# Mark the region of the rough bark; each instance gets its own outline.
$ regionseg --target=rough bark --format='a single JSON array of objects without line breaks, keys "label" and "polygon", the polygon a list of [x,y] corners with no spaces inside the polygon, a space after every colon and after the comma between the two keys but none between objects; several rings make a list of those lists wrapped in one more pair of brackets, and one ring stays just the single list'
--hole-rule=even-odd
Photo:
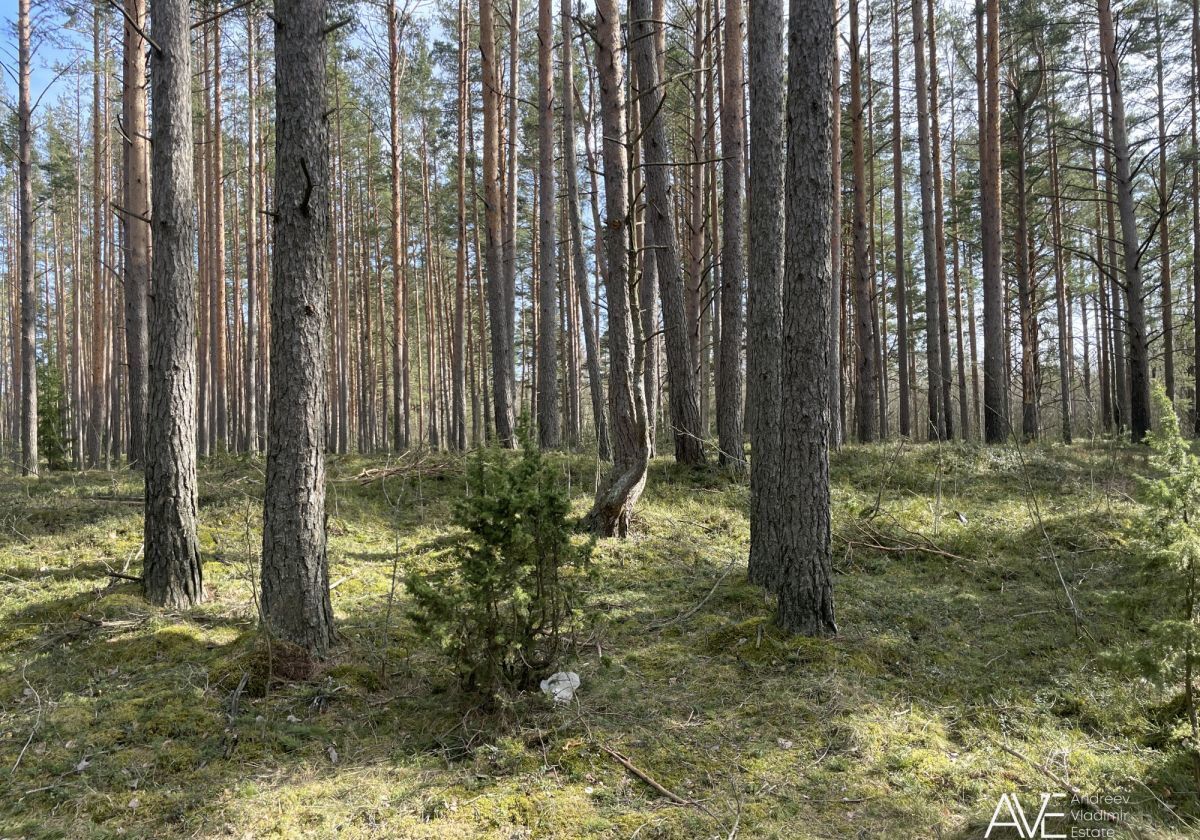
[{"label": "rough bark", "polygon": [[1101,55],[1106,64],[1110,106],[1110,116],[1118,211],[1120,219],[1121,241],[1125,262],[1126,331],[1128,336],[1129,424],[1131,439],[1140,443],[1150,429],[1150,380],[1140,242],[1137,224],[1131,167],[1131,154],[1127,133],[1123,93],[1118,62],[1114,24],[1109,0],[1099,0]]},{"label": "rough bark", "polygon": [[485,262],[488,310],[492,357],[492,390],[496,436],[501,445],[510,448],[515,446],[513,400],[513,360],[512,303],[507,291],[506,271],[502,259],[504,233],[500,160],[500,133],[501,97],[492,0],[480,0],[480,49],[482,62],[484,131],[483,144],[483,166],[486,237]]},{"label": "rough bark", "polygon": [[559,406],[559,383],[557,349],[559,336],[557,257],[555,151],[553,52],[554,34],[552,0],[538,0],[538,125],[539,199],[541,211],[539,217],[539,266],[538,289],[539,323],[537,354],[538,438],[541,449],[552,449],[561,446],[561,420]]},{"label": "rough bark", "polygon": [[893,0],[891,8],[892,40],[892,140],[894,249],[895,253],[895,298],[897,325],[899,431],[902,438],[912,435],[911,422],[912,397],[910,392],[908,320],[906,285],[904,222],[904,203],[902,148],[900,62],[899,0]]},{"label": "rough bark", "polygon": [[20,426],[22,474],[37,476],[39,471],[36,337],[37,283],[34,271],[34,234],[32,174],[32,113],[30,83],[31,69],[31,35],[30,0],[19,0],[18,19],[19,58],[18,155],[20,253],[21,323],[21,415]]},{"label": "rough bark", "polygon": [[789,34],[788,149],[786,171],[786,232],[781,345],[780,477],[774,510],[778,548],[775,592],[778,597],[778,623],[783,629],[807,635],[835,634],[832,576],[828,439],[831,397],[826,372],[833,279],[830,272],[832,112],[829,90],[836,34],[831,5],[825,0],[791,0]]},{"label": "rough bark", "polygon": [[1002,269],[1001,216],[999,74],[999,0],[987,0],[982,13],[986,14],[984,91],[985,95],[985,124],[980,136],[980,170],[982,221],[984,352],[984,440],[988,443],[1001,443],[1008,437],[1010,424],[1007,385],[1008,354],[1004,326],[1004,290]]},{"label": "rough bark", "polygon": [[855,427],[858,440],[864,443],[874,442],[878,428],[878,399],[876,391],[878,386],[875,350],[875,319],[872,307],[872,279],[868,244],[867,185],[865,170],[864,117],[859,22],[859,0],[850,0],[850,98],[852,146],[853,198],[853,258],[855,330]]},{"label": "rough bark", "polygon": [[573,44],[573,27],[571,14],[571,0],[561,0],[563,150],[568,222],[573,271],[584,342],[585,360],[587,368],[590,394],[596,431],[598,457],[606,461],[612,457],[604,395],[598,341],[591,314],[590,294],[579,197],[575,115]]},{"label": "rough bark", "polygon": [[151,152],[154,251],[152,255],[154,284],[149,323],[148,414],[145,459],[144,584],[150,602],[174,608],[197,604],[204,596],[196,526],[197,504],[196,459],[196,279],[192,259],[196,236],[193,170],[191,26],[190,3],[185,0],[151,0],[152,36],[160,48],[153,53],[151,73],[153,113]]},{"label": "rough bark", "polygon": [[721,464],[740,472],[746,467],[743,442],[744,394],[742,351],[744,328],[742,308],[746,274],[743,233],[744,226],[743,199],[745,182],[743,41],[744,13],[742,0],[727,0],[724,21],[723,81],[724,89],[721,101],[722,177],[724,192],[722,227],[720,308],[721,312],[720,361],[716,377],[717,425]]},{"label": "rough bark", "polygon": [[608,312],[609,372],[609,399],[613,449],[613,468],[598,488],[595,501],[586,523],[599,536],[627,536],[633,509],[645,485],[649,456],[649,446],[639,366],[641,360],[633,329],[639,314],[631,309],[628,275],[632,240],[629,219],[628,168],[624,83],[621,56],[621,25],[616,0],[596,0],[597,30],[596,60],[600,84],[604,167],[606,279]]},{"label": "rough bark", "polygon": [[262,556],[262,610],[269,630],[315,656],[324,656],[334,638],[326,549],[324,437],[326,397],[325,372],[327,329],[327,242],[329,234],[329,145],[325,95],[326,64],[325,45],[326,0],[275,0],[276,89],[275,242],[271,304],[271,381]]},{"label": "rough bark", "polygon": [[674,219],[675,213],[670,191],[670,168],[664,116],[661,112],[663,96],[654,44],[655,30],[662,24],[653,20],[651,0],[631,0],[631,61],[636,64],[641,96],[639,107],[645,122],[642,139],[644,176],[647,200],[646,246],[655,256],[663,318],[670,392],[669,396],[676,460],[681,464],[698,465],[705,462],[701,429],[696,372],[692,366]]}]

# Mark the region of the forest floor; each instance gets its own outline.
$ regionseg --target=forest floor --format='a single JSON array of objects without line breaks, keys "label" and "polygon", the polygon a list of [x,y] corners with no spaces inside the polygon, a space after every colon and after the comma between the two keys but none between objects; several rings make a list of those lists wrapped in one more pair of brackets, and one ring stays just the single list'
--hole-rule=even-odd
[{"label": "forest floor", "polygon": [[[1200,811],[1178,687],[1156,687],[1129,666],[1164,600],[1146,578],[1136,481],[1146,455],[1127,446],[1100,444],[1025,449],[903,445],[848,448],[833,461],[838,636],[830,641],[783,637],[773,628],[771,603],[744,580],[748,538],[746,487],[712,470],[690,471],[656,460],[631,539],[599,544],[587,624],[568,663],[583,679],[573,704],[556,708],[539,694],[523,696],[490,720],[460,697],[433,642],[417,637],[406,614],[405,572],[445,561],[454,539],[450,501],[465,491],[464,461],[452,456],[416,456],[392,463],[332,457],[329,470],[330,574],[341,642],[334,657],[305,679],[284,681],[253,621],[263,464],[235,457],[210,459],[201,470],[200,517],[208,603],[183,613],[150,609],[133,583],[108,573],[139,574],[140,484],[124,471],[0,479],[0,837],[681,838],[982,838],[1002,793],[1017,792],[1032,823],[1043,791],[1117,796],[1118,820],[1071,836],[1200,837]],[[585,512],[596,474],[591,458],[559,456],[577,513]],[[618,755],[685,804],[675,804],[612,754]],[[1046,835],[1071,830],[1051,818]]]}]

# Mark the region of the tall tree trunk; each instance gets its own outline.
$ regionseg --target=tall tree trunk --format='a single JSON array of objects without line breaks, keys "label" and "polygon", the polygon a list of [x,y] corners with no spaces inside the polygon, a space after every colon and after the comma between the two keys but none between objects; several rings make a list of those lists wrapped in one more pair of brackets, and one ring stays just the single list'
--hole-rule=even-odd
[{"label": "tall tree trunk", "polygon": [[247,12],[247,152],[248,172],[246,210],[246,274],[247,278],[246,307],[246,324],[243,363],[243,401],[245,450],[252,454],[259,451],[258,389],[260,384],[257,379],[259,330],[258,281],[258,173],[257,158],[258,152],[256,70],[258,38],[258,18],[252,9]]},{"label": "tall tree trunk", "polygon": [[31,66],[30,0],[19,0],[18,17],[19,65],[18,145],[19,213],[20,217],[21,355],[21,434],[22,474],[36,476],[39,471],[38,438],[38,408],[36,352],[37,284],[34,268],[34,234],[32,172],[32,111],[30,86]]},{"label": "tall tree trunk", "polygon": [[89,413],[88,436],[89,465],[95,467],[104,466],[108,463],[105,442],[108,429],[105,356],[107,314],[105,308],[103,253],[106,213],[103,198],[105,192],[103,143],[107,135],[106,123],[101,112],[101,37],[102,17],[101,6],[97,3],[93,11],[93,107],[92,111],[93,137],[92,255],[91,408]]},{"label": "tall tree trunk", "polygon": [[899,390],[899,429],[901,437],[908,437],[912,435],[911,420],[912,397],[910,392],[908,318],[906,287],[904,213],[901,109],[899,0],[891,0],[892,45],[892,143],[894,240],[895,260],[895,289]]},{"label": "tall tree trunk", "polygon": [[406,294],[404,226],[401,173],[402,145],[399,100],[399,89],[401,74],[401,58],[399,44],[401,23],[395,0],[389,0],[388,12],[389,64],[389,127],[390,147],[389,156],[391,191],[392,308],[393,336],[392,354],[394,383],[393,392],[393,445],[396,451],[405,451],[409,446],[409,427],[407,377],[407,341]]},{"label": "tall tree trunk", "polygon": [[631,0],[631,61],[636,64],[641,96],[639,107],[645,121],[642,140],[647,204],[646,245],[655,255],[666,340],[671,413],[677,462],[696,466],[705,462],[701,433],[698,390],[688,342],[688,326],[685,311],[670,187],[669,160],[664,116],[661,112],[664,96],[660,83],[654,45],[655,31],[663,22],[653,20],[650,0]]},{"label": "tall tree trunk", "polygon": [[869,443],[875,440],[878,427],[877,373],[875,363],[875,319],[872,307],[872,279],[868,246],[867,189],[865,166],[864,125],[859,20],[859,0],[850,0],[850,98],[853,174],[853,229],[856,387],[855,398],[856,436],[860,442]]},{"label": "tall tree trunk", "polygon": [[744,12],[742,0],[726,0],[723,76],[724,91],[721,99],[722,177],[724,192],[722,227],[720,306],[721,310],[720,363],[716,376],[717,416],[720,462],[739,471],[746,469],[743,438],[744,388],[741,350],[744,337],[742,305],[745,283],[743,195],[745,184],[743,40]]},{"label": "tall tree trunk", "polygon": [[1162,17],[1156,0],[1153,14],[1155,33],[1157,109],[1158,149],[1158,175],[1157,180],[1160,280],[1164,385],[1167,397],[1173,402],[1175,398],[1173,299],[1169,226],[1171,189],[1168,183],[1168,138],[1166,124],[1164,89],[1164,75],[1165,71],[1163,51]]},{"label": "tall tree trunk", "polygon": [[828,440],[831,398],[827,359],[833,282],[830,259],[832,172],[832,105],[829,93],[836,33],[832,6],[825,0],[791,0],[789,26],[788,149],[786,175],[786,263],[783,290],[783,326],[779,348],[781,363],[780,463],[779,494],[772,509],[778,540],[776,586],[779,625],[786,630],[811,635],[835,634],[832,577]]},{"label": "tall tree trunk", "polygon": [[226,282],[223,115],[222,58],[222,41],[221,22],[219,17],[213,24],[213,125],[210,178],[212,189],[210,197],[212,211],[210,218],[212,263],[211,276],[211,330],[212,376],[214,422],[212,426],[213,451],[227,450],[229,444],[226,311]]},{"label": "tall tree trunk", "polygon": [[135,469],[142,469],[145,444],[146,402],[147,397],[146,362],[148,336],[147,299],[150,274],[150,189],[148,181],[148,158],[145,42],[138,30],[145,30],[146,0],[125,0],[124,9],[126,17],[123,39],[123,91],[122,96],[124,209],[123,218],[126,246],[124,265],[125,334],[129,403],[129,466]]},{"label": "tall tree trunk", "polygon": [[485,259],[493,371],[492,389],[496,432],[499,444],[510,448],[514,446],[512,305],[502,255],[504,232],[504,212],[500,168],[500,134],[501,96],[492,0],[480,0],[480,48],[482,61],[484,129],[483,146],[483,166],[485,213],[487,236]]},{"label": "tall tree trunk", "polygon": [[1011,108],[1016,156],[1014,177],[1015,185],[1015,211],[1016,221],[1014,241],[1015,268],[1018,290],[1018,306],[1021,353],[1022,435],[1025,441],[1037,440],[1039,432],[1039,387],[1037,298],[1029,220],[1029,155],[1031,111],[1040,91],[1042,75],[1039,67],[1036,85],[1032,90],[1026,90],[1022,83],[1014,81],[1011,85]]},{"label": "tall tree trunk", "polygon": [[785,135],[784,111],[786,62],[784,39],[784,0],[751,0],[748,17],[751,160],[748,195],[749,264],[747,306],[747,429],[751,440],[749,581],[773,589],[781,571],[778,561],[781,538],[776,531],[779,500],[781,383],[779,343],[783,328],[782,299],[784,219]]},{"label": "tall tree trunk", "polygon": [[985,59],[984,87],[985,93],[985,117],[983,129],[980,133],[980,181],[981,187],[984,320],[984,440],[988,443],[1002,443],[1008,437],[1010,425],[1007,386],[1008,353],[1004,325],[1004,282],[1002,270],[1002,240],[1000,160],[999,47],[999,0],[987,0],[981,13],[986,12]]},{"label": "tall tree trunk", "polygon": [[[840,36],[835,41],[831,83],[832,131],[832,145],[831,174],[833,187],[831,207],[831,275],[834,283],[833,304],[830,310],[829,348],[828,357],[832,415],[829,431],[831,448],[837,451],[843,445],[846,434],[846,377],[843,358],[846,348],[845,334],[847,327],[848,288],[847,263],[843,264],[843,221],[842,192],[843,172]],[[834,7],[835,20],[841,20],[841,1],[835,0]]]},{"label": "tall tree trunk", "polygon": [[563,152],[568,218],[573,271],[584,342],[585,359],[597,439],[597,452],[600,459],[607,461],[612,457],[599,354],[598,340],[591,317],[587,267],[578,190],[578,167],[576,142],[573,52],[574,28],[572,21],[571,0],[561,0]]},{"label": "tall tree trunk", "polygon": [[940,342],[938,277],[936,235],[936,213],[929,116],[929,91],[926,68],[927,51],[925,45],[927,34],[924,22],[923,3],[916,0],[912,4],[914,53],[920,169],[921,222],[924,263],[926,330],[927,385],[929,436],[930,440],[944,440],[946,436],[942,398],[942,382]]},{"label": "tall tree trunk", "polygon": [[[1059,162],[1057,140],[1054,131],[1055,125],[1052,115],[1047,122],[1048,144],[1050,155],[1052,245],[1054,250],[1054,264],[1059,354],[1060,401],[1062,438],[1064,443],[1070,443],[1072,439],[1071,373],[1070,332],[1068,328],[1068,305],[1063,251],[1061,186],[1058,172]],[[1052,104],[1049,114],[1054,115],[1057,108]]]},{"label": "tall tree trunk", "polygon": [[275,0],[276,89],[276,150],[275,181],[276,223],[271,323],[272,398],[270,402],[266,484],[264,502],[262,573],[262,609],[268,629],[312,655],[323,657],[334,637],[326,552],[324,438],[326,394],[324,377],[327,335],[327,239],[329,235],[329,139],[325,111],[326,52],[325,48],[326,0]]},{"label": "tall tree trunk", "polygon": [[1126,328],[1128,336],[1128,366],[1130,401],[1129,427],[1132,441],[1141,442],[1150,428],[1150,384],[1140,244],[1134,202],[1130,152],[1125,119],[1125,109],[1117,53],[1114,24],[1109,0],[1099,0],[1101,52],[1107,68],[1113,152],[1118,207],[1125,264]]},{"label": "tall tree trunk", "polygon": [[[1191,204],[1193,248],[1192,252],[1193,314],[1194,382],[1193,402],[1194,407],[1193,431],[1195,436],[1200,436],[1200,155],[1193,155],[1190,162],[1191,178]],[[1198,128],[1198,116],[1197,99],[1200,95],[1200,0],[1191,0],[1191,47],[1189,107],[1190,115],[1190,141],[1193,149],[1200,148],[1200,132]]]},{"label": "tall tree trunk", "polygon": [[145,458],[144,583],[150,602],[175,608],[195,604],[204,598],[197,529],[196,430],[196,283],[193,256],[196,237],[192,117],[191,10],[188,0],[151,0],[152,35],[159,48],[154,51],[151,78],[154,113],[151,148],[152,182],[153,289],[149,322],[148,413]]},{"label": "tall tree trunk", "polygon": [[556,209],[554,98],[553,59],[554,33],[552,0],[538,0],[538,124],[540,212],[539,223],[539,320],[537,376],[538,406],[538,438],[542,449],[558,448],[561,444],[557,347],[559,339]]},{"label": "tall tree trunk", "polygon": [[938,337],[939,344],[941,421],[946,439],[953,438],[952,384],[949,327],[948,280],[946,261],[946,247],[943,179],[942,174],[938,56],[936,42],[936,16],[934,0],[928,0],[927,8],[928,16],[927,21],[929,60],[929,104],[933,189],[935,216],[935,238],[937,277]]},{"label": "tall tree trunk", "polygon": [[632,239],[629,218],[628,170],[624,84],[621,56],[621,25],[616,0],[596,0],[597,26],[596,62],[600,81],[606,220],[604,235],[607,258],[607,285],[609,362],[609,396],[613,441],[613,465],[610,473],[600,485],[587,522],[593,532],[602,536],[625,536],[628,532],[633,509],[645,485],[649,456],[647,428],[639,365],[643,361],[634,329],[639,317],[630,299],[628,277]]},{"label": "tall tree trunk", "polygon": [[468,94],[467,43],[469,39],[467,7],[465,0],[459,0],[459,67],[457,115],[458,133],[456,178],[457,192],[457,229],[456,274],[452,340],[452,414],[451,447],[460,451],[466,449],[466,340],[467,242],[466,189],[467,98]]}]

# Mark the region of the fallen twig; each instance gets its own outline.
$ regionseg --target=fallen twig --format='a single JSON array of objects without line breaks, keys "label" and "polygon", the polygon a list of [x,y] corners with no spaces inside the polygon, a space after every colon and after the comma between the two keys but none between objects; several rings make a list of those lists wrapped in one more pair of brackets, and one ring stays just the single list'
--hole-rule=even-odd
[{"label": "fallen twig", "polygon": [[598,744],[599,748],[619,763],[627,770],[673,803],[684,806],[696,805],[693,801],[685,799],[664,787],[620,753],[602,744]]},{"label": "fallen twig", "polygon": [[36,699],[37,704],[36,717],[28,737],[9,773],[15,773],[19,766],[41,724],[42,716],[42,704],[40,694],[29,682],[26,677],[25,672],[28,663],[26,662],[22,667],[21,677],[26,686]]}]

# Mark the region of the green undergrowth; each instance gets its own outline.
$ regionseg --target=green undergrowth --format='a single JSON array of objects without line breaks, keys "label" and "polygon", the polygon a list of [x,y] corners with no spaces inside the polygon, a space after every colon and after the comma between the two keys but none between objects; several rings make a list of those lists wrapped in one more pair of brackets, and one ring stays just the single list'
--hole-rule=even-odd
[{"label": "green undergrowth", "polygon": [[[834,458],[835,569],[840,635],[827,641],[785,637],[772,625],[773,604],[744,580],[749,535],[746,486],[713,470],[690,470],[656,460],[629,540],[598,543],[584,627],[573,640],[568,666],[583,678],[574,703],[557,709],[536,693],[484,713],[456,692],[453,671],[408,621],[404,576],[444,563],[455,539],[450,502],[472,489],[462,458],[428,454],[399,460],[329,459],[330,570],[340,643],[331,659],[310,670],[256,631],[255,581],[261,522],[262,461],[215,457],[201,467],[201,535],[208,603],[180,613],[151,609],[135,584],[107,573],[140,574],[140,481],[121,471],[0,479],[0,837],[429,838],[982,838],[1001,793],[1016,792],[1029,811],[1065,781],[1083,794],[1127,796],[1113,837],[1196,837],[1200,815],[1179,688],[1145,681],[1120,652],[1161,617],[1162,600],[1142,573],[1134,476],[1146,470],[1144,451],[1107,444],[1023,449],[901,445],[848,448]],[[597,477],[594,459],[553,455],[577,516],[585,512]],[[688,805],[675,804],[619,761],[614,752]]]}]

